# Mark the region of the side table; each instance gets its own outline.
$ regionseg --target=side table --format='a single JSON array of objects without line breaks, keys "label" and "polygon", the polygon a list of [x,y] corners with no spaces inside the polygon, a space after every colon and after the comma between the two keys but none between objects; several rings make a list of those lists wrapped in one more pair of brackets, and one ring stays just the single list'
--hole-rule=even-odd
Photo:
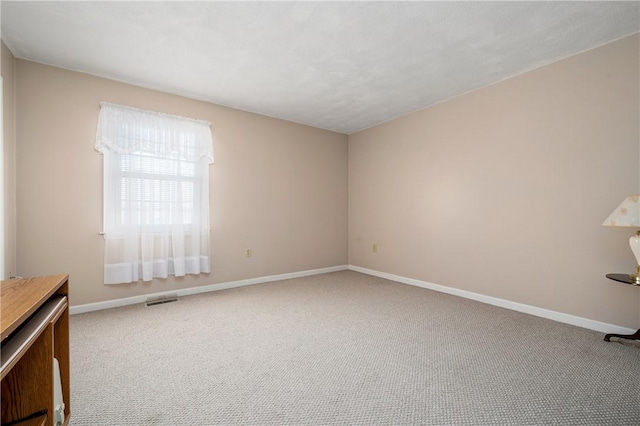
[{"label": "side table", "polygon": [[[635,281],[631,280],[628,274],[621,274],[614,273],[610,274],[606,274],[606,277],[612,280],[635,286],[639,286],[640,284],[636,283]],[[620,338],[632,340],[640,340],[640,329],[634,333],[629,335],[613,334],[606,334],[604,338],[605,341],[609,342],[611,337],[615,337]]]}]

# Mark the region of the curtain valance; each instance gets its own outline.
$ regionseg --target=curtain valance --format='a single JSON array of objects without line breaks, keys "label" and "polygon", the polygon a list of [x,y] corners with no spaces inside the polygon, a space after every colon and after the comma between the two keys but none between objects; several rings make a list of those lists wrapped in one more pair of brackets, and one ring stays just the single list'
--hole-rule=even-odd
[{"label": "curtain valance", "polygon": [[135,153],[148,155],[161,158],[171,158],[184,161],[197,162],[205,160],[210,165],[214,160],[211,134],[209,122],[172,115],[101,102],[101,108],[98,120],[95,149],[104,155],[105,149],[120,154],[130,154]]}]

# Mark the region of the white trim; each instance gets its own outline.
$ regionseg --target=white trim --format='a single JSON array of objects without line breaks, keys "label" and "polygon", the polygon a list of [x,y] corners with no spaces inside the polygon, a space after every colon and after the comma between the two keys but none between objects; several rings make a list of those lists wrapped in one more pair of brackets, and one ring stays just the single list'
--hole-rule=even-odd
[{"label": "white trim", "polygon": [[126,298],[73,306],[68,309],[70,314],[78,314],[100,310],[137,304],[145,303],[147,299],[169,295],[185,296],[251,285],[315,275],[346,270],[350,270],[402,283],[453,295],[512,310],[604,333],[631,334],[636,332],[636,330],[572,315],[507,300],[432,283],[351,265],[341,265],[332,267],[254,278],[229,282],[149,294]]},{"label": "white trim", "polygon": [[70,314],[78,314],[100,310],[137,304],[145,303],[150,298],[160,297],[168,294],[180,296],[184,296],[227,289],[282,280],[297,278],[333,272],[341,271],[349,269],[349,265],[340,265],[331,267],[288,273],[229,282],[175,290],[157,293],[147,294],[126,298],[72,306],[68,309]]},{"label": "white trim", "polygon": [[445,286],[382,272],[352,265],[348,265],[348,269],[354,271],[406,284],[453,295],[512,310],[580,327],[605,333],[632,334],[636,332],[636,330],[589,319],[520,303]]}]

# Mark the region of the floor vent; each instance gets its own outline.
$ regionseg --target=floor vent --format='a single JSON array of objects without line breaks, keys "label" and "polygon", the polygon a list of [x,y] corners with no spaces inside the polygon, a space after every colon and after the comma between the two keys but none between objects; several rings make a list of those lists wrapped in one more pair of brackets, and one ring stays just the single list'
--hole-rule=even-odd
[{"label": "floor vent", "polygon": [[179,299],[177,295],[175,294],[169,294],[167,295],[163,295],[158,297],[150,298],[146,301],[146,306],[149,307],[178,301]]}]

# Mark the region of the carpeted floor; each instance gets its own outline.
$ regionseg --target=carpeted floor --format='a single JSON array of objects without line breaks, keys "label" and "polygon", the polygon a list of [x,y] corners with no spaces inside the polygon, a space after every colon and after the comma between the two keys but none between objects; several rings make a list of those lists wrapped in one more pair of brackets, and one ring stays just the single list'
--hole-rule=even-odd
[{"label": "carpeted floor", "polygon": [[179,302],[151,307],[140,305],[71,316],[72,426],[201,425],[640,425],[640,349],[612,342],[606,343],[600,333],[484,304],[349,271],[328,274],[233,289],[182,298]]}]

